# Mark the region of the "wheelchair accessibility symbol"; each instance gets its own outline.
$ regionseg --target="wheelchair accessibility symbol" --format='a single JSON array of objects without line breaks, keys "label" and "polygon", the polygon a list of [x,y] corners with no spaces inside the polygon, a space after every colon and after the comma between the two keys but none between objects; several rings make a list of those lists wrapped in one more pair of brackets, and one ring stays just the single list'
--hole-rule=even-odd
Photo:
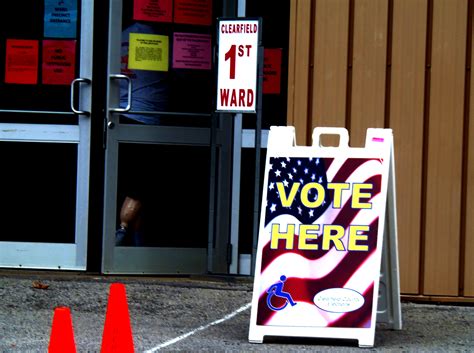
[{"label": "wheelchair accessibility symbol", "polygon": [[[285,275],[280,276],[280,281],[274,284],[268,288],[267,293],[268,293],[267,298],[267,305],[270,309],[274,311],[278,311],[282,310],[287,306],[288,302],[293,306],[297,304],[298,303],[294,302],[291,296],[288,292],[284,292],[283,289],[284,283],[287,279]],[[285,299],[285,301],[283,305],[279,307],[277,307],[273,306],[271,301],[273,296]]]}]

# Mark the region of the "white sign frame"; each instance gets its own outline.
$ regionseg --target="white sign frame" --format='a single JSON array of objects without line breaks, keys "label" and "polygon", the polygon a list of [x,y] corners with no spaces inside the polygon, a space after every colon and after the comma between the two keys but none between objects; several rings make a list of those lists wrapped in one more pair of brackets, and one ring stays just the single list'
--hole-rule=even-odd
[{"label": "white sign frame", "polygon": [[[259,232],[259,237],[256,261],[249,334],[249,341],[253,343],[262,343],[264,336],[276,336],[351,339],[357,339],[360,347],[372,347],[374,343],[379,287],[380,268],[383,244],[389,175],[393,154],[393,137],[391,129],[368,129],[365,148],[350,148],[348,144],[349,139],[347,130],[342,128],[316,128],[313,132],[313,146],[309,147],[295,146],[295,132],[294,127],[271,127],[269,135]],[[271,157],[297,158],[334,158],[336,164],[338,158],[352,158],[373,159],[381,164],[377,169],[381,176],[380,190],[378,203],[374,208],[378,218],[378,226],[376,230],[376,247],[371,256],[371,262],[373,266],[369,266],[369,277],[365,271],[365,280],[373,281],[373,293],[371,297],[371,307],[369,327],[363,327],[321,325],[299,319],[301,314],[292,314],[298,306],[293,306],[292,301],[288,300],[283,307],[287,312],[277,320],[273,320],[273,316],[263,324],[258,324],[259,306],[268,305],[271,288],[277,284],[280,274],[285,275],[286,263],[282,262],[281,272],[276,271],[269,281],[266,275],[272,267],[267,267],[262,272],[262,255],[271,238],[265,225],[266,216],[269,173],[271,168],[270,161]],[[339,135],[340,139],[339,147],[324,147],[320,145],[320,135]],[[324,294],[325,290],[314,293],[314,305],[321,309],[316,303],[317,297]],[[303,303],[302,308],[309,308],[312,304]],[[292,262],[298,258],[292,257]],[[293,274],[298,280],[298,274]],[[346,290],[351,288],[336,288]],[[274,309],[268,307],[263,310]],[[272,263],[277,263],[275,258]],[[332,283],[328,283],[329,289]],[[288,279],[284,277],[283,282]],[[338,295],[335,291],[334,296]]]},{"label": "white sign frame", "polygon": [[259,59],[258,56],[258,50],[261,40],[261,29],[262,21],[258,19],[240,18],[234,19],[218,19],[218,54],[216,111],[222,112],[243,113],[255,113],[257,105],[257,76]]}]

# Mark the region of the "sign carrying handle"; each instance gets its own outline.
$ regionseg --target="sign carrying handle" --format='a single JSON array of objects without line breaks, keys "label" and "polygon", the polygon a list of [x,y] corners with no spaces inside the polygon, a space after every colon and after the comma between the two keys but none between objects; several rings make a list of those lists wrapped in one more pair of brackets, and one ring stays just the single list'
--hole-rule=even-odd
[{"label": "sign carrying handle", "polygon": [[271,139],[269,136],[268,140],[267,147],[273,150],[280,150],[285,151],[289,148],[296,146],[296,141],[295,128],[292,126],[271,126],[270,131]]},{"label": "sign carrying handle", "polygon": [[349,148],[349,137],[347,129],[343,128],[335,127],[317,127],[313,130],[312,139],[313,143],[313,147],[323,148],[326,146],[321,145],[321,141],[320,139],[322,135],[335,135],[339,136],[339,148],[343,147],[344,148]]}]

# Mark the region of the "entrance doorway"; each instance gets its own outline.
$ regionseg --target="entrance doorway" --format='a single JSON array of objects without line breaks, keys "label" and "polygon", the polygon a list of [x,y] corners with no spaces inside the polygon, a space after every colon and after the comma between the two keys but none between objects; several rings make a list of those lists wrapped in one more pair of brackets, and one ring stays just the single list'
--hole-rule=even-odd
[{"label": "entrance doorway", "polygon": [[[107,273],[187,274],[196,273],[239,273],[238,256],[252,252],[254,196],[253,146],[245,144],[246,136],[252,135],[255,119],[252,115],[214,114],[215,76],[214,56],[216,19],[220,17],[261,16],[262,9],[245,8],[246,1],[230,0],[171,0],[156,3],[171,5],[154,11],[152,1],[107,0],[27,0],[8,3],[8,11],[0,11],[0,155],[2,159],[0,218],[0,267],[83,270]],[[281,93],[264,95],[263,129],[285,123],[286,102],[285,81],[286,72],[282,71]],[[264,15],[264,43],[286,57],[285,47],[279,42],[287,42],[285,21],[271,21],[272,13],[267,20]],[[288,3],[282,11],[271,2],[254,1],[265,10],[288,14]],[[127,221],[121,215],[128,205],[135,207],[136,215]],[[247,157],[240,149],[247,147],[251,155]]]}]

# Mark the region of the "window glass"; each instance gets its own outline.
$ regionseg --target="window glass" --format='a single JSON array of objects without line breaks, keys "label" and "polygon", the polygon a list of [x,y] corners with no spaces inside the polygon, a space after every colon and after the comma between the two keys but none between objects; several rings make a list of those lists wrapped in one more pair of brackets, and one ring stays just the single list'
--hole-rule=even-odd
[{"label": "window glass", "polygon": [[[8,2],[8,6],[0,12],[0,111],[0,122],[57,123],[77,123],[77,118],[73,116],[70,107],[70,84],[77,76],[79,64],[80,16],[80,0],[68,0],[64,1],[54,0],[25,0]],[[16,110],[66,112],[70,114],[30,115],[25,115],[20,112],[5,112],[5,110]]]},{"label": "window glass", "polygon": [[0,234],[0,241],[16,241],[60,243],[74,243],[75,235],[77,148],[77,144],[41,143],[13,142],[0,142],[0,154],[2,158],[2,173],[0,173],[0,182],[2,199],[0,205],[0,220],[2,227]]},{"label": "window glass", "polygon": [[[289,24],[290,1],[253,0],[255,1],[247,1],[246,10],[248,17],[261,17],[263,22],[262,29],[262,43],[265,49],[264,60],[264,76],[262,110],[262,129],[269,129],[271,125],[281,126],[287,124],[287,88],[288,66]],[[252,129],[255,128],[255,114],[244,114],[244,128]]]},{"label": "window glass", "polygon": [[205,248],[207,245],[208,231],[210,151],[208,147],[157,145],[122,143],[119,147],[119,161],[117,219],[116,228],[120,230],[120,225],[126,225],[126,234],[116,233],[116,245],[123,246],[197,247]]},{"label": "window glass", "polygon": [[[170,0],[159,2],[124,0],[122,27],[121,72],[132,79],[131,111],[120,118],[122,123],[169,125],[210,126],[209,115],[214,109],[214,78],[213,47],[215,43],[215,16],[213,0],[197,1]],[[121,86],[121,106],[125,108],[128,96],[127,83],[122,79]],[[193,114],[206,114],[201,116]],[[175,113],[186,113],[181,115]]]}]

